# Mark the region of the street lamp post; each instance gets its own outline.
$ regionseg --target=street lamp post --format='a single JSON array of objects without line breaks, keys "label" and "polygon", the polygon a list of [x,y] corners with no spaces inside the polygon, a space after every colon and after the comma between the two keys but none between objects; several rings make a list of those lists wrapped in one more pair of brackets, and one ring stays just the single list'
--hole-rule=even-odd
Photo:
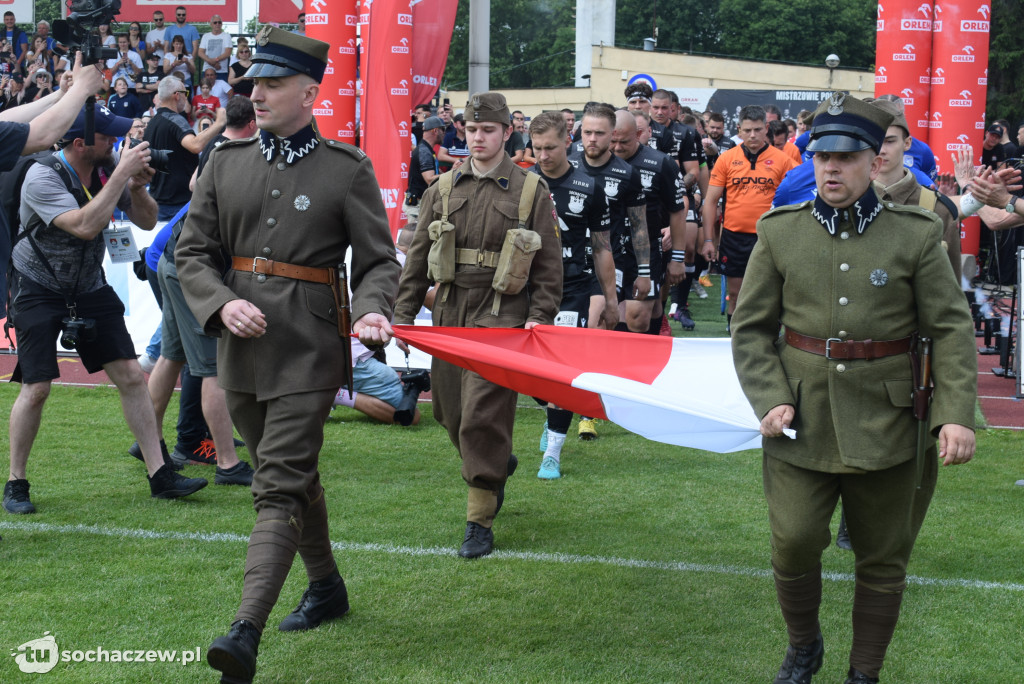
[{"label": "street lamp post", "polygon": [[834,69],[838,67],[840,63],[840,57],[834,53],[830,53],[825,59],[825,63],[829,70],[828,87],[829,91],[833,89],[833,75]]}]

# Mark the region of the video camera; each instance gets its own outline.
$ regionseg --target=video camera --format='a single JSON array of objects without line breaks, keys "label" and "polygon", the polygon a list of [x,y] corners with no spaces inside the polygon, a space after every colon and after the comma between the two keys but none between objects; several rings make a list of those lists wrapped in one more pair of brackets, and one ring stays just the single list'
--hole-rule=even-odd
[{"label": "video camera", "polygon": [[83,64],[89,65],[103,63],[109,59],[117,59],[118,51],[114,48],[102,46],[100,37],[92,33],[100,24],[110,24],[118,14],[121,6],[121,0],[72,0],[69,7],[70,11],[67,20],[57,20],[53,22],[53,34],[56,41],[67,47],[69,52],[81,51],[83,56]]},{"label": "video camera", "polygon": [[408,426],[412,424],[414,418],[419,395],[425,391],[429,391],[431,386],[429,373],[426,369],[407,370],[402,376],[403,396],[394,414],[394,421],[403,426]]}]

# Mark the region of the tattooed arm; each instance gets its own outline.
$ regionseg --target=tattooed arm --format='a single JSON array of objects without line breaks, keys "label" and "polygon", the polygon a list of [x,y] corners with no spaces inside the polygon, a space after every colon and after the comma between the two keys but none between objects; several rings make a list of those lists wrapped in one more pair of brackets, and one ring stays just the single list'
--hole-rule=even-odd
[{"label": "tattooed arm", "polygon": [[638,269],[638,275],[633,287],[634,298],[645,298],[650,291],[651,286],[650,273],[650,254],[651,248],[646,219],[646,207],[642,205],[634,207],[627,207],[627,214],[630,224],[632,245]]}]

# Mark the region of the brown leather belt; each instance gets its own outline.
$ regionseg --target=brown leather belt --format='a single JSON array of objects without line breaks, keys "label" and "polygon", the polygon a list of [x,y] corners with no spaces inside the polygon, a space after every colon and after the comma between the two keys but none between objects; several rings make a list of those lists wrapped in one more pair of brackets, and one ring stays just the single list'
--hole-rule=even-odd
[{"label": "brown leather belt", "polygon": [[804,335],[787,328],[784,335],[786,343],[797,349],[825,357],[829,359],[846,360],[856,360],[860,359],[869,360],[907,353],[912,349],[916,335],[911,335],[902,339],[883,341],[866,340],[862,341],[847,341],[836,338],[821,339]]},{"label": "brown leather belt", "polygon": [[334,282],[335,276],[335,269],[324,267],[320,268],[300,266],[271,260],[259,257],[254,258],[232,257],[232,269],[257,274],[270,275],[317,283],[330,284]]}]

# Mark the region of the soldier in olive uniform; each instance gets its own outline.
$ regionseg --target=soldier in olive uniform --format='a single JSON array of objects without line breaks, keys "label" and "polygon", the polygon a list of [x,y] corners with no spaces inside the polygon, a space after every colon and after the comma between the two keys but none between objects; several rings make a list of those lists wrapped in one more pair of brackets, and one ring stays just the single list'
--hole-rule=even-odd
[{"label": "soldier in olive uniform", "polygon": [[[938,457],[947,465],[968,462],[974,454],[973,423],[977,366],[971,317],[942,245],[942,224],[931,211],[879,201],[871,184],[881,168],[878,152],[892,115],[838,92],[816,110],[808,151],[813,151],[818,196],[814,201],[776,209],[763,216],[733,323],[733,353],[742,388],[762,421],[764,487],[769,509],[773,569],[778,600],[787,626],[789,646],[775,683],[808,683],[820,667],[825,653],[817,615],[821,599],[821,554],[830,542],[829,524],[838,500],[842,498],[855,556],[856,580],[852,615],[853,637],[847,684],[876,682],[898,618],[909,556],[935,487]],[[913,376],[909,353],[917,335],[932,338],[934,391],[924,462],[917,460],[917,425],[911,408]],[[793,427],[795,440],[782,436],[783,429]]]},{"label": "soldier in olive uniform", "polygon": [[[484,327],[531,327],[552,323],[560,305],[563,273],[559,232],[555,210],[545,181],[538,181],[526,227],[540,236],[541,247],[535,252],[526,285],[518,294],[497,296],[492,284],[497,259],[509,230],[517,227],[520,201],[528,173],[513,163],[502,149],[512,130],[505,97],[497,93],[474,94],[465,110],[466,134],[472,162],[446,174],[451,181],[447,220],[454,224],[456,262],[453,282],[440,284],[434,303],[433,324],[443,326]],[[434,417],[444,426],[462,458],[462,476],[469,486],[466,534],[459,554],[470,559],[491,553],[493,544],[492,522],[501,505],[506,480],[517,464],[511,450],[517,393],[484,380],[479,375],[434,358],[432,369]],[[442,217],[444,211],[440,188],[447,182],[443,176],[428,189],[421,200],[419,221],[402,275],[394,322],[411,324],[434,280],[428,276],[428,257],[432,243],[429,225]]]},{"label": "soldier in olive uniform", "polygon": [[349,331],[340,329],[332,283],[350,245],[353,330],[369,345],[388,341],[384,326],[391,313],[400,269],[371,163],[359,149],[319,136],[311,114],[328,58],[329,44],[268,27],[257,38],[258,51],[246,76],[256,80],[251,98],[260,132],[256,138],[225,142],[212,154],[197,184],[191,210],[175,251],[180,279],[189,304],[207,334],[219,336],[218,365],[232,420],[247,443],[256,468],[252,488],[257,518],[249,541],[241,603],[229,634],[212,642],[207,660],[230,681],[250,681],[254,673],[258,641],[297,552],[311,582],[298,607],[280,625],[281,631],[307,630],[348,611],[347,593],[331,552],[326,504],[318,473],[318,456],[323,440],[323,427],[346,371],[343,355]]}]

